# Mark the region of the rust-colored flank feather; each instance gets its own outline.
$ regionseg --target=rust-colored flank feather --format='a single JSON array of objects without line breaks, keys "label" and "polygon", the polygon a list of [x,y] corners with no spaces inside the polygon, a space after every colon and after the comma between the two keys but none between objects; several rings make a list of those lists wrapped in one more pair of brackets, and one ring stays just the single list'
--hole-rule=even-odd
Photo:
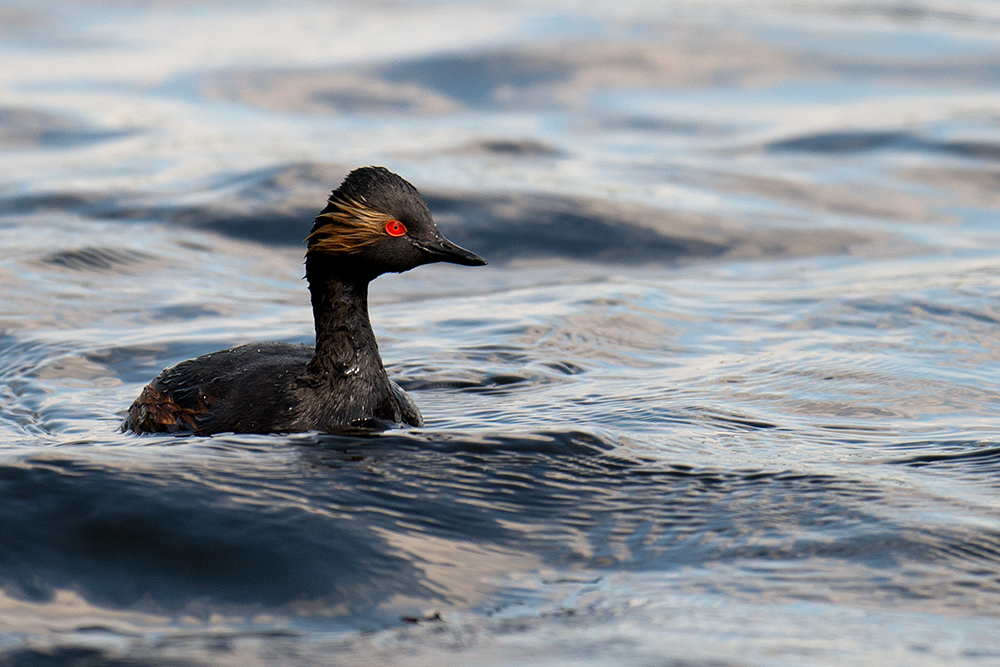
[{"label": "rust-colored flank feather", "polygon": [[317,216],[317,223],[322,219],[330,221],[313,231],[307,239],[309,245],[307,253],[320,252],[335,254],[348,253],[377,242],[386,236],[383,232],[385,224],[392,218],[368,207],[364,201],[331,199],[327,208],[335,208]]},{"label": "rust-colored flank feather", "polygon": [[177,404],[169,394],[157,390],[147,384],[134,403],[130,412],[134,411],[132,428],[137,432],[142,432],[190,430],[196,433],[200,431],[200,419],[210,412],[212,402],[210,397],[199,392],[196,409],[184,408]]}]

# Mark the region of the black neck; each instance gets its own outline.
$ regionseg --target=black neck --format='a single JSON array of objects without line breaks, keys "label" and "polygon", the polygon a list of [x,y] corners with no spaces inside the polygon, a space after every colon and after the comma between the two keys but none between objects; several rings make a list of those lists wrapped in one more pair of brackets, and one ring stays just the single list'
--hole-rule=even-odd
[{"label": "black neck", "polygon": [[334,381],[344,376],[377,374],[385,375],[377,343],[368,315],[368,288],[369,282],[368,278],[347,276],[324,267],[310,266],[307,260],[307,273],[315,323],[316,335],[315,353],[309,365],[310,374]]}]

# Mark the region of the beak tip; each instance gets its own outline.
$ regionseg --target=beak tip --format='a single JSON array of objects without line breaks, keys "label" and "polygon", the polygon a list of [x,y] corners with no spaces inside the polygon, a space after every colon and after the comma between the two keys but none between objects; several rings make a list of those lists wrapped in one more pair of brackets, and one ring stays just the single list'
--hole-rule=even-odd
[{"label": "beak tip", "polygon": [[452,257],[442,258],[442,261],[469,266],[483,266],[487,265],[487,261],[477,256],[471,257]]},{"label": "beak tip", "polygon": [[467,258],[467,262],[466,262],[468,266],[483,266],[487,265],[487,261],[477,255],[470,253],[472,256]]}]

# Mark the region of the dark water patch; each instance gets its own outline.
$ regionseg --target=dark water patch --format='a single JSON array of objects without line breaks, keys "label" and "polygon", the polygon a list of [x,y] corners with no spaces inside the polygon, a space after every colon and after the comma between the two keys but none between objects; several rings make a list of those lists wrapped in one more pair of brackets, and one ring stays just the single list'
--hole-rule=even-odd
[{"label": "dark water patch", "polygon": [[407,377],[396,372],[399,367],[395,366],[390,369],[393,378],[405,391],[425,391],[443,389],[447,390],[458,389],[472,389],[482,387],[483,383],[477,373],[434,373],[423,375],[415,375],[411,377]]},{"label": "dark water patch", "polygon": [[564,382],[567,376],[584,373],[582,367],[560,362],[542,363],[527,358],[520,362],[508,358],[501,361],[497,356],[491,357],[490,362],[521,367],[517,370],[495,371],[469,366],[477,355],[466,355],[470,358],[458,368],[441,369],[437,366],[424,363],[409,363],[390,366],[390,370],[395,380],[407,391],[448,390],[458,389],[474,393],[499,394],[520,390],[530,391],[550,384]]},{"label": "dark water patch", "polygon": [[625,265],[664,264],[701,260],[791,256],[806,254],[841,253],[873,241],[874,237],[841,230],[770,229],[762,225],[749,232],[727,221],[639,205],[566,197],[531,195],[471,195],[456,193],[430,192],[425,196],[441,227],[449,237],[461,245],[474,248],[494,261],[549,257]]},{"label": "dark water patch", "polygon": [[565,155],[564,151],[541,141],[530,139],[487,139],[455,148],[449,152],[456,155],[471,156],[481,155],[514,158],[536,158],[561,157]]},{"label": "dark water patch", "polygon": [[181,225],[206,230],[236,238],[272,245],[303,245],[318,210],[289,212],[263,209],[249,216],[225,210],[214,210],[183,208],[166,208],[148,211],[146,214]]},{"label": "dark water patch", "polygon": [[593,123],[594,127],[604,130],[686,136],[730,136],[738,132],[737,127],[704,121],[689,119],[665,118],[635,114],[619,114],[608,114]]},{"label": "dark water patch", "polygon": [[483,54],[449,54],[391,64],[378,71],[383,79],[395,84],[416,84],[472,107],[489,107],[503,102],[503,96],[523,97],[529,89],[551,86],[568,78],[576,68],[568,59],[545,57],[539,54],[508,52],[498,52]]},{"label": "dark water patch", "polygon": [[845,153],[879,149],[903,144],[914,139],[913,135],[907,132],[897,131],[839,131],[814,134],[791,138],[773,142],[767,145],[768,150],[781,151],[797,151],[823,153]]},{"label": "dark water patch", "polygon": [[75,146],[118,138],[131,135],[132,131],[97,130],[63,116],[32,109],[6,107],[0,109],[0,149],[69,148]]},{"label": "dark water patch", "polygon": [[383,90],[372,90],[368,87],[360,87],[353,90],[342,90],[314,93],[311,97],[312,102],[325,108],[334,109],[347,114],[380,113],[392,113],[417,112],[420,107],[420,99],[415,100],[411,98],[388,93]]},{"label": "dark water patch", "polygon": [[940,142],[928,142],[931,148],[953,155],[975,159],[992,161],[996,161],[1000,160],[1000,144],[987,142],[975,141],[942,141]]},{"label": "dark water patch", "polygon": [[554,360],[542,363],[544,366],[561,374],[570,376],[573,375],[579,375],[586,372],[586,368],[579,364],[563,360]]},{"label": "dark water patch", "polygon": [[149,315],[150,319],[161,322],[178,321],[188,321],[203,317],[217,317],[222,315],[220,310],[198,304],[181,304],[168,306],[159,307],[151,311]]},{"label": "dark water patch", "polygon": [[545,201],[539,198],[507,198],[488,200],[459,197],[447,198],[431,195],[427,204],[444,215],[459,215],[470,221],[475,207],[476,223],[446,232],[460,245],[473,243],[490,257],[500,261],[518,258],[561,257],[587,261],[623,263],[672,263],[680,259],[722,255],[726,249],[723,245],[695,239],[667,235],[650,228],[588,212],[583,202]]},{"label": "dark water patch", "polygon": [[25,214],[57,212],[69,212],[78,215],[99,215],[111,205],[112,201],[108,196],[95,193],[39,193],[28,195],[16,195],[0,199],[0,214]]},{"label": "dark water patch", "polygon": [[173,658],[155,657],[145,658],[121,655],[122,652],[85,646],[75,646],[69,645],[54,647],[50,649],[32,648],[16,649],[0,654],[0,667],[196,667],[204,663]]},{"label": "dark water patch", "polygon": [[839,131],[811,134],[785,139],[767,144],[766,149],[773,151],[787,151],[817,153],[857,153],[879,150],[891,150],[941,153],[961,157],[989,161],[1000,161],[1000,144],[982,141],[936,140],[920,136],[911,132],[890,130],[892,131]]},{"label": "dark water patch", "polygon": [[765,421],[748,417],[735,415],[713,414],[708,413],[707,418],[744,430],[766,430],[778,428],[777,424],[772,423]]},{"label": "dark water patch", "polygon": [[75,250],[59,251],[46,255],[38,260],[42,263],[75,271],[82,271],[128,273],[134,266],[156,259],[153,255],[133,249],[121,249],[102,247],[86,247]]},{"label": "dark water patch", "polygon": [[[971,475],[993,477],[1000,473],[1000,447],[994,444],[976,441],[962,442],[947,441],[941,442],[930,441],[925,443],[907,443],[904,448],[925,449],[933,450],[897,459],[891,459],[888,463],[966,476]],[[999,478],[996,484],[1000,484]]]},{"label": "dark water patch", "polygon": [[473,373],[477,378],[473,380],[456,378],[453,373],[446,379],[433,378],[433,376],[408,379],[400,378],[399,383],[405,390],[452,389],[462,389],[487,393],[500,394],[516,389],[517,384],[526,389],[546,384],[544,377],[539,375],[528,373],[487,373],[477,374]]},{"label": "dark water patch", "polygon": [[171,613],[194,613],[192,602],[209,598],[215,607],[289,604],[298,600],[319,600],[365,614],[394,591],[404,589],[434,598],[434,593],[420,585],[414,564],[398,556],[376,536],[350,521],[339,523],[333,535],[323,515],[295,509],[295,502],[258,505],[248,496],[217,491],[205,475],[185,480],[181,475],[158,478],[90,463],[53,457],[0,468],[0,486],[9,502],[0,513],[5,537],[0,554],[2,588],[12,597],[42,602],[50,600],[58,589],[71,589],[99,605]]},{"label": "dark water patch", "polygon": [[533,454],[541,456],[572,456],[586,457],[607,455],[619,446],[613,439],[585,431],[561,431],[519,432],[515,434],[492,433],[474,434],[455,432],[403,432],[383,434],[375,438],[355,438],[317,433],[308,440],[322,451],[328,449],[339,452],[354,452],[355,447],[364,448],[358,451],[375,457],[381,452],[396,454],[402,450],[438,451],[442,453],[499,454],[516,453]]},{"label": "dark water patch", "polygon": [[[991,313],[980,309],[976,309],[954,305],[945,305],[939,302],[918,299],[911,302],[906,310],[915,315],[925,314],[931,316],[931,318],[949,326],[953,325],[956,321],[969,320],[973,326],[985,325],[987,327],[993,327],[1000,324],[1000,316]],[[989,308],[996,308],[991,303]]]}]

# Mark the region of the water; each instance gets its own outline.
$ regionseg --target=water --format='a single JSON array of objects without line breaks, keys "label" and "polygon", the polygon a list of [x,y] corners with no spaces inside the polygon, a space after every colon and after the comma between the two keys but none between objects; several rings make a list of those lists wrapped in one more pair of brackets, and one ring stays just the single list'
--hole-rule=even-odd
[{"label": "water", "polygon": [[[1000,179],[1000,8],[988,1],[582,3],[394,2],[371,3],[79,2],[7,0],[0,10],[0,443],[0,665],[492,664],[881,665],[995,664],[1000,656],[1000,482],[998,183]],[[159,369],[198,354],[257,340],[310,341],[312,324],[302,272],[302,240],[326,195],[352,166],[383,163],[419,186],[448,237],[492,261],[485,269],[435,265],[380,279],[372,287],[372,317],[388,369],[418,402],[428,425],[374,437],[292,436],[137,437],[116,432],[123,410]]]}]

